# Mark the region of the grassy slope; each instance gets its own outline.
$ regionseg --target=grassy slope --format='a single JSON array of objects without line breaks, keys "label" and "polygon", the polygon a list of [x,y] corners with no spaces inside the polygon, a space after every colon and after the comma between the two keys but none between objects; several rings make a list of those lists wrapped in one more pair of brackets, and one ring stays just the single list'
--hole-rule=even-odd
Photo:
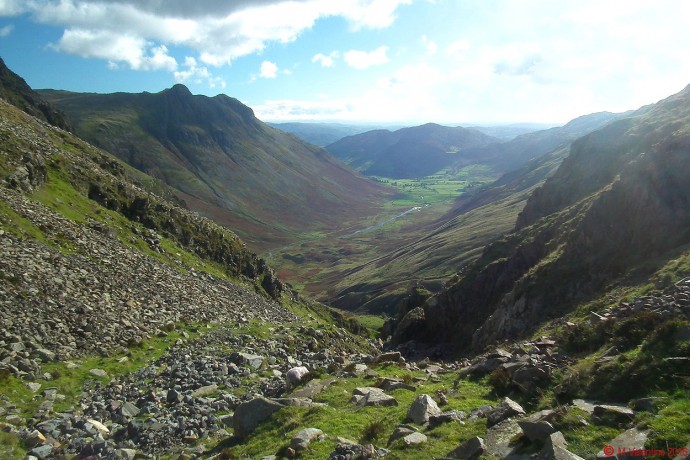
[{"label": "grassy slope", "polygon": [[354,173],[319,148],[305,144],[295,137],[268,126],[256,119],[250,109],[226,96],[207,97],[191,95],[186,88],[179,85],[160,93],[95,95],[48,91],[42,93],[67,112],[74,121],[76,131],[79,135],[118,156],[130,164],[160,179],[177,190],[187,205],[222,224],[230,226],[257,251],[291,242],[300,233],[336,228],[344,222],[374,213],[391,191]]}]

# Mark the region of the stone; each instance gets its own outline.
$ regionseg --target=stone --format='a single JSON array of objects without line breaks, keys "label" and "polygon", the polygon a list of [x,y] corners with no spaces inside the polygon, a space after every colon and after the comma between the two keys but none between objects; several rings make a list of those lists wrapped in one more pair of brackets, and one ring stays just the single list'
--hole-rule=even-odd
[{"label": "stone", "polygon": [[304,366],[297,366],[299,367],[294,367],[288,370],[286,374],[286,382],[288,385],[293,387],[301,383],[304,378],[309,372],[308,368]]},{"label": "stone", "polygon": [[29,452],[40,460],[43,460],[50,457],[53,449],[52,445],[48,444],[45,444],[35,447]]},{"label": "stone", "polygon": [[482,454],[486,452],[486,446],[483,439],[476,436],[469,439],[448,454],[447,457],[460,460],[477,460]]},{"label": "stone", "polygon": [[25,443],[27,447],[32,448],[38,445],[45,443],[46,439],[44,435],[38,430],[33,430],[35,431],[30,432],[25,439]]},{"label": "stone", "polygon": [[56,359],[56,353],[53,352],[49,350],[42,348],[36,349],[36,353],[41,360],[48,362],[55,361]]},{"label": "stone", "polygon": [[393,397],[384,393],[382,392],[370,392],[365,395],[360,397],[356,402],[358,407],[371,406],[378,406],[385,407],[398,406],[397,400]]},{"label": "stone", "polygon": [[105,425],[98,421],[91,419],[87,419],[87,423],[89,423],[94,427],[96,431],[104,435],[110,434],[110,430]]},{"label": "stone", "polygon": [[264,357],[257,355],[249,353],[240,352],[233,355],[236,361],[240,363],[250,367],[254,369],[260,369],[264,362]]},{"label": "stone", "polygon": [[602,450],[598,452],[596,459],[601,460],[615,458],[620,460],[627,459],[640,458],[640,455],[621,455],[617,452],[631,452],[644,450],[644,447],[647,440],[648,434],[646,431],[639,430],[636,428],[632,428],[622,433],[607,444],[613,448],[614,456],[609,455]]},{"label": "stone", "polygon": [[235,410],[233,420],[233,424],[234,434],[241,439],[244,439],[256,429],[258,425],[272,416],[272,414],[284,407],[283,405],[262,397],[258,397],[247,402],[240,404]]},{"label": "stone", "polygon": [[615,425],[628,423],[632,421],[634,417],[634,411],[626,406],[614,405],[596,405],[593,410],[593,416],[597,418],[602,423]]},{"label": "stone", "polygon": [[557,431],[551,423],[544,421],[534,422],[526,420],[518,420],[518,424],[522,430],[523,434],[532,442],[538,441],[543,442],[553,433]]},{"label": "stone", "polygon": [[378,363],[384,363],[389,362],[396,363],[400,360],[401,356],[401,354],[398,350],[394,352],[383,353],[377,357],[375,362]]},{"label": "stone", "polygon": [[407,413],[407,418],[415,423],[422,425],[428,422],[430,417],[441,414],[441,410],[433,399],[427,394],[422,394],[415,399]]},{"label": "stone", "polygon": [[416,391],[416,387],[412,385],[404,383],[403,381],[396,379],[387,378],[383,378],[380,384],[380,388],[387,392],[396,390],[397,389],[403,389],[411,391]]},{"label": "stone", "polygon": [[6,417],[6,422],[12,425],[18,426],[23,424],[25,422],[22,418],[15,414],[11,414]]},{"label": "stone", "polygon": [[125,402],[120,409],[121,414],[126,417],[131,418],[135,418],[140,413],[140,409],[136,406],[133,404],[129,402]]},{"label": "stone", "polygon": [[289,446],[297,452],[307,449],[311,442],[324,434],[322,430],[315,428],[307,428],[300,431],[293,437]]},{"label": "stone", "polygon": [[207,397],[211,395],[212,395],[218,391],[218,385],[216,384],[213,384],[209,385],[203,386],[192,392],[191,396],[198,398],[203,397]]},{"label": "stone", "polygon": [[572,405],[581,410],[589,414],[590,416],[594,411],[595,403],[581,399],[576,399],[572,401]]},{"label": "stone", "polygon": [[134,460],[138,452],[134,449],[120,448],[115,451],[115,454],[116,458],[123,460]]},{"label": "stone", "polygon": [[107,372],[101,369],[92,369],[88,371],[90,372],[89,373],[97,377],[106,378],[108,378],[108,376]]},{"label": "stone", "polygon": [[410,425],[402,424],[403,425],[398,425],[394,431],[389,437],[387,444],[389,446],[394,442],[399,439],[403,438],[408,435],[418,431],[416,427]]},{"label": "stone", "polygon": [[166,400],[169,404],[173,404],[182,401],[183,396],[175,389],[173,388],[169,390],[168,391],[166,395]]},{"label": "stone", "polygon": [[498,407],[490,411],[487,415],[487,425],[491,426],[495,425],[508,418],[515,416],[520,416],[525,415],[525,411],[519,404],[507,397],[506,396]]},{"label": "stone", "polygon": [[419,432],[414,432],[403,437],[403,443],[407,446],[417,445],[422,444],[427,442],[427,436]]},{"label": "stone", "polygon": [[332,378],[331,379],[321,380],[317,379],[309,381],[302,387],[294,391],[290,394],[290,397],[299,398],[306,398],[313,399],[331,385],[338,381],[336,380],[338,379]]},{"label": "stone", "polygon": [[429,420],[429,424],[430,428],[433,428],[443,424],[452,422],[454,421],[459,423],[464,424],[463,419],[467,418],[466,417],[466,413],[462,411],[453,410],[449,411],[445,411],[440,414],[430,416]]},{"label": "stone", "polygon": [[31,391],[35,393],[39,391],[42,385],[39,383],[34,382],[30,382],[25,385],[31,390]]},{"label": "stone", "polygon": [[541,368],[533,366],[527,366],[517,369],[512,376],[512,382],[524,393],[532,393],[536,387],[547,380],[548,380],[548,374]]}]

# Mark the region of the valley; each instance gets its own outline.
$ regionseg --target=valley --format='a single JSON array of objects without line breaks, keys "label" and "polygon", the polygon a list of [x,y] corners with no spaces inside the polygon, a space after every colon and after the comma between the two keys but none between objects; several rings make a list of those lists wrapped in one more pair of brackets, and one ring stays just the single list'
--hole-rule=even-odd
[{"label": "valley", "polygon": [[139,459],[396,459],[531,460],[652,457],[687,459],[690,446],[690,190],[690,88],[632,112],[587,114],[559,127],[496,138],[477,130],[434,125],[354,133],[334,143],[348,146],[344,164],[331,153],[260,122],[249,107],[227,96],[195,96],[181,84],[157,93],[88,94],[53,90],[35,91],[0,62],[0,436],[0,458],[34,460]]}]

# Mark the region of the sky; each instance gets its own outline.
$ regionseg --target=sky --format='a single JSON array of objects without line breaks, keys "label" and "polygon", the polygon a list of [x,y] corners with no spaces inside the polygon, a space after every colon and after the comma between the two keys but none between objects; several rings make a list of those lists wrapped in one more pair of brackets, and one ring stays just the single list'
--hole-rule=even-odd
[{"label": "sky", "polygon": [[247,104],[263,121],[327,121],[417,124],[431,122],[453,125],[496,124],[527,122],[560,124],[581,115],[602,111],[620,112],[649,104],[682,90],[690,81],[690,7],[682,0],[375,0],[0,0],[0,57],[33,87],[86,92],[158,92],[181,82],[195,94],[213,96],[222,92]]}]

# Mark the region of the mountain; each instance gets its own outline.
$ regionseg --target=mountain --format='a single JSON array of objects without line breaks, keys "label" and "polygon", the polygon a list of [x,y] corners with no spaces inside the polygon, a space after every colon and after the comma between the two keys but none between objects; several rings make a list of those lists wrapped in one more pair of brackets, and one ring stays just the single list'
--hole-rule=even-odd
[{"label": "mountain", "polygon": [[97,146],[107,150],[138,169],[161,180],[175,189],[178,196],[189,208],[232,228],[254,247],[263,249],[283,243],[295,234],[333,228],[349,218],[374,213],[377,205],[389,192],[384,187],[355,174],[322,149],[304,143],[295,137],[268,126],[255,118],[252,110],[236,100],[224,95],[212,97],[194,96],[181,84],[159,93],[125,94],[84,94],[47,90],[39,93],[68,114],[78,135]]},{"label": "mountain", "polygon": [[486,247],[478,260],[461,271],[456,282],[399,318],[397,340],[413,338],[455,342],[478,349],[494,342],[526,335],[548,321],[572,312],[576,307],[603,297],[614,289],[627,289],[647,283],[650,277],[665,286],[678,277],[688,275],[683,265],[689,256],[690,190],[687,173],[690,169],[690,90],[690,86],[682,92],[616,121],[573,142],[566,158],[542,186],[532,192],[512,232]]},{"label": "mountain", "polygon": [[268,125],[286,132],[293,134],[308,143],[322,147],[333,143],[345,137],[362,133],[371,130],[372,126],[342,124],[342,123],[292,122],[283,122],[281,123],[268,123]]},{"label": "mountain", "polygon": [[462,194],[450,208],[433,220],[405,227],[405,231],[387,236],[386,241],[376,242],[381,248],[379,256],[350,266],[343,270],[334,269],[315,284],[319,298],[337,307],[348,310],[393,314],[402,306],[407,309],[410,292],[418,301],[420,289],[430,295],[442,289],[444,283],[461,268],[479,257],[484,247],[512,229],[530,194],[555,172],[560,164],[568,155],[570,142],[582,135],[630,114],[626,112],[621,114],[601,113],[578,117],[562,127],[525,134],[510,141],[467,150],[466,155],[484,159],[484,164],[496,171],[509,170],[494,182]]},{"label": "mountain", "polygon": [[41,96],[36,92],[31,89],[24,79],[8,69],[3,60],[0,57],[0,97],[15,106],[29,114],[45,121],[54,126],[70,131],[71,129],[70,123],[64,113],[60,111],[50,104]]},{"label": "mountain", "polygon": [[453,128],[430,123],[420,126],[400,129],[395,131],[383,130],[375,130],[344,138],[326,147],[328,151],[354,168],[370,176],[379,176],[402,179],[428,176],[450,166],[465,161],[464,150],[473,147],[490,143],[497,140],[476,130],[459,127]]}]

